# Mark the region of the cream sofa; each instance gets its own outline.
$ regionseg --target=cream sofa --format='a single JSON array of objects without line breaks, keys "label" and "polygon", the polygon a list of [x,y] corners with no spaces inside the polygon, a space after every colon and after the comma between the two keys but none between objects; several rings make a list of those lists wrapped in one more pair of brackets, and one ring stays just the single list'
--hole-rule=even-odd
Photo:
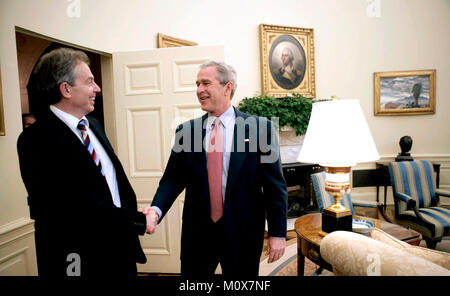
[{"label": "cream sofa", "polygon": [[375,228],[371,230],[371,237],[351,232],[343,231],[336,231],[331,233],[324,237],[320,245],[320,251],[322,258],[332,266],[334,275],[367,276],[367,275],[384,276],[450,276],[450,254],[438,251],[410,245],[404,242],[398,240],[379,229]]}]

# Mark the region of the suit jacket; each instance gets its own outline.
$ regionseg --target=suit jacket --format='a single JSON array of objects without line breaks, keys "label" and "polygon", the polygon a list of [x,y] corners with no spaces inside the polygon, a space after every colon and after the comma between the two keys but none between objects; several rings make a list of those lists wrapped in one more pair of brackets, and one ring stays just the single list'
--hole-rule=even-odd
[{"label": "suit jacket", "polygon": [[66,124],[49,111],[47,115],[22,132],[18,140],[18,151],[22,178],[28,192],[31,218],[35,219],[35,236],[39,275],[50,275],[65,276],[68,265],[73,261],[67,261],[67,256],[72,253],[79,255],[81,266],[81,276],[130,274],[130,270],[136,269],[136,262],[145,263],[145,259],[137,234],[144,234],[146,227],[145,215],[137,211],[136,196],[115,153],[98,121],[87,116],[91,128],[109,156],[115,168],[121,200],[121,209],[113,204],[111,194],[105,179],[82,143]]},{"label": "suit jacket", "polygon": [[[287,188],[281,169],[278,141],[273,132],[270,121],[243,113],[235,109],[236,119],[234,130],[233,148],[231,155],[224,204],[225,238],[226,244],[225,249],[232,259],[241,260],[240,264],[250,261],[259,261],[263,245],[265,220],[267,216],[269,237],[286,237]],[[207,162],[204,148],[202,144],[205,136],[204,124],[208,114],[201,117],[187,122],[177,128],[175,144],[152,204],[160,208],[162,212],[162,219],[182,190],[186,188],[183,216],[181,246],[181,259],[191,256],[199,256],[199,246],[208,246],[209,234],[204,232],[205,226],[211,221],[210,214],[210,203],[207,170]],[[268,161],[263,159],[272,155],[272,160]],[[268,145],[258,145],[262,142]]]}]

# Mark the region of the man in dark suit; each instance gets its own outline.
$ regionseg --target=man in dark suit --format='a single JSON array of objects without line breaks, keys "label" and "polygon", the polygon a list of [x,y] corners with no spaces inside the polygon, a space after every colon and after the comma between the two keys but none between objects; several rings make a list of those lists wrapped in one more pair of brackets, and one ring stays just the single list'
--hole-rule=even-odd
[{"label": "man in dark suit", "polygon": [[[197,76],[197,94],[202,110],[208,111],[203,117],[186,122],[177,128],[175,144],[151,206],[145,209],[149,216],[158,216],[154,221],[161,221],[179,194],[186,188],[183,217],[181,244],[181,274],[190,277],[213,275],[219,262],[224,276],[257,276],[263,244],[266,216],[268,223],[268,247],[269,263],[277,260],[283,255],[285,247],[287,196],[286,184],[281,170],[278,141],[270,121],[243,113],[231,106],[231,102],[236,86],[236,72],[227,64],[210,61],[202,65]],[[156,224],[148,228],[151,233],[155,230]]]},{"label": "man in dark suit", "polygon": [[49,106],[45,114],[40,114],[36,123],[23,131],[18,140],[18,151],[22,177],[29,196],[30,215],[35,221],[35,236],[39,276],[136,276],[136,262],[145,263],[146,259],[137,236],[146,232],[147,217],[137,210],[136,196],[114,151],[104,132],[103,128],[97,120],[86,115],[94,110],[95,96],[100,90],[90,70],[88,57],[83,52],[65,48],[60,48],[45,54],[38,63],[35,72],[38,90]]}]

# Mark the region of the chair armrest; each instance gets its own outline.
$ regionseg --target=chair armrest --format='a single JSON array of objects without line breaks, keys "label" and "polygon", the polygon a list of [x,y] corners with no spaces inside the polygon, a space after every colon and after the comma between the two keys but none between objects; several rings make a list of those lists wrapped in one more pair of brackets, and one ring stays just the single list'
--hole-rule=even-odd
[{"label": "chair armrest", "polygon": [[409,207],[415,207],[417,202],[408,195],[401,193],[395,193],[395,197],[396,197],[405,202],[408,206]]},{"label": "chair armrest", "polygon": [[426,225],[429,228],[433,228],[434,226],[435,225],[431,223],[424,219],[419,210],[417,206],[416,201],[409,196],[405,194],[401,193],[396,193],[395,196],[396,197],[407,203],[407,208],[411,208],[414,212],[419,221]]},{"label": "chair armrest", "polygon": [[436,189],[435,192],[437,195],[444,197],[450,197],[450,190],[438,189]]}]

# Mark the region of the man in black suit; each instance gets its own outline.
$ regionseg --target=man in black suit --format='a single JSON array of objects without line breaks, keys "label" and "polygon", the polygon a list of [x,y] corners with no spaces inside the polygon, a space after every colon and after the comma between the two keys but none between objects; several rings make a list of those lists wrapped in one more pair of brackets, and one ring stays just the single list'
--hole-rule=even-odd
[{"label": "man in black suit", "polygon": [[45,54],[38,63],[35,71],[37,87],[42,97],[49,106],[44,114],[40,114],[36,123],[23,131],[18,140],[18,151],[22,177],[29,196],[30,215],[35,221],[35,237],[39,276],[136,276],[136,262],[145,263],[146,259],[137,236],[146,233],[147,216],[137,210],[136,196],[114,151],[104,132],[103,128],[97,120],[86,115],[94,110],[95,96],[100,90],[89,68],[89,59],[83,52],[65,48],[60,48]]},{"label": "man in black suit", "polygon": [[[202,109],[208,113],[199,118],[186,122],[177,128],[175,144],[151,206],[144,209],[149,216],[158,217],[154,221],[161,221],[179,194],[186,188],[183,217],[181,244],[181,274],[190,277],[213,275],[219,262],[224,276],[257,276],[263,244],[266,216],[268,224],[268,247],[269,263],[277,260],[283,255],[285,247],[287,196],[286,184],[281,170],[278,141],[270,121],[243,113],[231,106],[231,102],[236,86],[236,72],[230,65],[211,61],[202,65],[197,76],[197,96]],[[156,223],[148,228],[150,232],[155,231]]]}]

